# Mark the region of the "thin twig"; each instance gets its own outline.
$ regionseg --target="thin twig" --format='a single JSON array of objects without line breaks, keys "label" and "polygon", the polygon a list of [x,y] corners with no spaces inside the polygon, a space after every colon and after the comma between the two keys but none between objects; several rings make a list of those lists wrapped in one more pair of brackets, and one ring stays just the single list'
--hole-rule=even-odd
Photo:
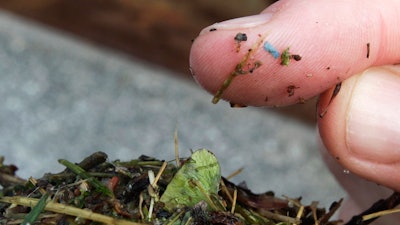
[{"label": "thin twig", "polygon": [[229,180],[242,172],[244,168],[242,168],[244,167],[240,168],[235,171],[227,176],[226,177],[227,180]]},{"label": "thin twig", "polygon": [[398,208],[395,209],[385,210],[374,213],[373,213],[366,215],[362,216],[362,220],[365,221],[366,221],[377,218],[383,216],[395,213],[400,213],[400,209]]},{"label": "thin twig", "polygon": [[235,210],[236,203],[237,199],[237,189],[236,188],[234,189],[233,198],[231,210],[231,213],[234,214]]},{"label": "thin twig", "polygon": [[161,167],[154,180],[153,183],[150,184],[154,187],[152,188],[156,188],[157,187],[157,183],[159,180],[167,165],[167,162],[164,161]]},{"label": "thin twig", "polygon": [[178,136],[178,132],[177,129],[175,129],[174,134],[174,145],[175,155],[176,167],[179,168],[180,166],[179,150]]},{"label": "thin twig", "polygon": [[368,220],[363,220],[363,216],[367,215],[381,211],[392,209],[398,205],[400,204],[400,192],[394,192],[393,194],[386,199],[381,199],[376,202],[369,208],[360,214],[352,217],[353,218],[344,225],[366,225],[371,223],[376,219],[379,217],[375,217]]}]

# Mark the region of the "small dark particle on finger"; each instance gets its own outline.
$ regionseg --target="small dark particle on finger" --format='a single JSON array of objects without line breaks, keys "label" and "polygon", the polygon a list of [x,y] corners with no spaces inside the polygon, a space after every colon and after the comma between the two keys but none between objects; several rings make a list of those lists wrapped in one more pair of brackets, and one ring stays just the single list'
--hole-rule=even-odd
[{"label": "small dark particle on finger", "polygon": [[235,37],[234,36],[234,40],[238,42],[247,41],[247,35],[244,33],[237,33]]},{"label": "small dark particle on finger", "polygon": [[296,89],[300,88],[295,86],[295,85],[289,85],[286,90],[288,94],[289,97],[293,96],[295,93],[295,89]]},{"label": "small dark particle on finger", "polygon": [[253,67],[249,69],[249,73],[253,73],[255,69],[259,68],[262,64],[260,61],[257,61],[255,62]]},{"label": "small dark particle on finger", "polygon": [[338,94],[341,88],[342,82],[340,82],[336,84],[333,91],[330,99],[326,107],[325,108],[319,115],[320,118],[323,118],[326,113],[327,113],[328,109],[329,106]]},{"label": "small dark particle on finger", "polygon": [[234,39],[236,43],[236,52],[239,52],[240,50],[241,44],[239,44],[243,41],[247,41],[247,35],[244,33],[237,33],[235,37],[234,38]]},{"label": "small dark particle on finger", "polygon": [[300,55],[296,54],[290,56],[296,61],[300,61],[302,58]]},{"label": "small dark particle on finger", "polygon": [[367,43],[367,53],[366,58],[369,58],[370,52],[370,43]]},{"label": "small dark particle on finger", "polygon": [[218,30],[216,28],[212,28],[208,31],[212,32]]},{"label": "small dark particle on finger", "polygon": [[233,108],[241,108],[248,107],[246,105],[237,103],[230,102],[230,107]]},{"label": "small dark particle on finger", "polygon": [[330,70],[330,67],[327,67],[326,70]]},{"label": "small dark particle on finger", "polygon": [[336,85],[332,94],[331,99],[335,98],[339,92],[341,88],[342,82],[340,82],[337,84]]}]

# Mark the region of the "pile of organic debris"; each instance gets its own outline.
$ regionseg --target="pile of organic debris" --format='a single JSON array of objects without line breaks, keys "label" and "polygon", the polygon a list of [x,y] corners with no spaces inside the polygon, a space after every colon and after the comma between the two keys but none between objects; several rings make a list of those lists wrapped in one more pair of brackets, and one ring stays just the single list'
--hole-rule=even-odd
[{"label": "pile of organic debris", "polygon": [[[278,225],[331,225],[340,224],[340,221],[330,221],[331,217],[340,205],[341,201],[333,203],[329,210],[318,208],[316,202],[306,205],[301,204],[300,199],[278,198],[271,192],[260,194],[255,194],[243,186],[238,186],[230,182],[220,174],[220,167],[216,158],[210,151],[202,149],[192,153],[188,159],[177,159],[173,162],[167,162],[143,155],[137,159],[129,161],[107,161],[107,155],[101,152],[97,152],[86,158],[82,162],[75,164],[65,160],[58,160],[67,168],[59,173],[49,173],[38,179],[23,180],[15,175],[16,167],[12,165],[5,165],[0,161],[0,196],[0,224],[8,225],[15,224],[76,225],[99,224],[127,225],[144,224],[217,224],[226,225],[253,224]],[[351,224],[365,224],[360,220]]]}]

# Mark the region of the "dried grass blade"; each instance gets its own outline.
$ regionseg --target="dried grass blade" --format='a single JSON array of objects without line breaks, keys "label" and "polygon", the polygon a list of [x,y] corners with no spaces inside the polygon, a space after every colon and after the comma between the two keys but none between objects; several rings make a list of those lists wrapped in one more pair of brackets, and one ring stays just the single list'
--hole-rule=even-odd
[{"label": "dried grass blade", "polygon": [[362,216],[362,220],[365,221],[377,218],[383,216],[395,213],[400,213],[400,208],[396,208],[396,209],[385,210],[369,214]]},{"label": "dried grass blade", "polygon": [[[63,204],[51,202],[47,202],[45,205],[44,210],[62,214],[78,217],[86,219],[93,221],[111,225],[147,225],[144,223],[138,223],[120,219],[117,219],[90,211],[69,206]],[[29,206],[38,204],[39,199],[23,197],[2,197],[0,200],[2,202],[20,205],[25,206]]]}]

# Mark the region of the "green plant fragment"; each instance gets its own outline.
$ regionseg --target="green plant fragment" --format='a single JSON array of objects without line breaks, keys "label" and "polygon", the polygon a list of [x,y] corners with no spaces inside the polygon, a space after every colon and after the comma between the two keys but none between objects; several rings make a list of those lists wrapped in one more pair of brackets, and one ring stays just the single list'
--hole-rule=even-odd
[{"label": "green plant fragment", "polygon": [[46,205],[47,197],[48,199],[48,194],[44,194],[39,201],[26,216],[21,224],[22,225],[29,225],[34,223],[40,214],[44,209]]},{"label": "green plant fragment", "polygon": [[165,208],[170,211],[176,208],[186,207],[192,207],[201,201],[208,201],[210,195],[217,194],[219,189],[219,185],[221,177],[220,166],[214,154],[206,149],[201,149],[194,152],[191,156],[182,166],[177,172],[167,187],[160,199],[165,205]]},{"label": "green plant fragment", "polygon": [[281,65],[288,66],[290,61],[291,56],[289,52],[289,47],[287,48],[282,52],[281,57]]},{"label": "green plant fragment", "polygon": [[68,161],[64,159],[60,159],[59,162],[60,163],[65,166],[69,169],[74,173],[82,178],[87,180],[87,182],[93,186],[98,191],[110,197],[113,197],[113,193],[104,185],[97,179],[96,178],[92,176],[83,169],[77,165]]}]

